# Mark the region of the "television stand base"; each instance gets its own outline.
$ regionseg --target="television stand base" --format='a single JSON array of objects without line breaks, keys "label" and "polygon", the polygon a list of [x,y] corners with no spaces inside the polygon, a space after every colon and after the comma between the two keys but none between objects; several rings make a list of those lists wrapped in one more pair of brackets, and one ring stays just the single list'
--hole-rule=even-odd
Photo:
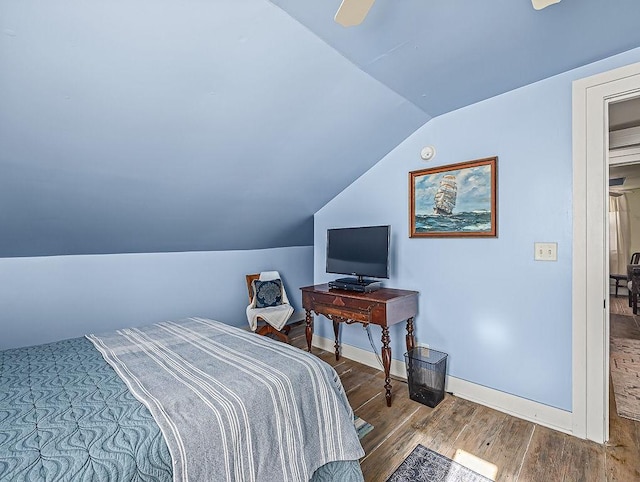
[{"label": "television stand base", "polygon": [[379,281],[369,280],[363,280],[359,281],[357,278],[340,278],[328,283],[330,289],[336,289],[366,293],[375,291],[381,288],[383,284]]}]

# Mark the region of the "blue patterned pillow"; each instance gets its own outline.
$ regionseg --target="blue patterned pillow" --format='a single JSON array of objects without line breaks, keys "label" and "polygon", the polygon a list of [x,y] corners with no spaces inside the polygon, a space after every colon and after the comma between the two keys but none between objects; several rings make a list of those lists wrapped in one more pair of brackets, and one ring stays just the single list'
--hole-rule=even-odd
[{"label": "blue patterned pillow", "polygon": [[256,294],[256,301],[255,308],[263,308],[280,305],[282,304],[282,283],[280,279],[276,279],[267,281],[254,280],[254,290]]}]

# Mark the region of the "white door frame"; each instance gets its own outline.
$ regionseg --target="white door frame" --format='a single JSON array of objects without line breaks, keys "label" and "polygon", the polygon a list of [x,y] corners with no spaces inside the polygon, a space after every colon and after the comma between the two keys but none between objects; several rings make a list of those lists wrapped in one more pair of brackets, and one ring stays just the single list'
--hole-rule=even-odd
[{"label": "white door frame", "polygon": [[609,438],[609,322],[608,200],[608,105],[612,102],[640,95],[640,63],[637,63],[573,82],[573,271],[572,275],[573,377],[573,435],[602,443]]}]

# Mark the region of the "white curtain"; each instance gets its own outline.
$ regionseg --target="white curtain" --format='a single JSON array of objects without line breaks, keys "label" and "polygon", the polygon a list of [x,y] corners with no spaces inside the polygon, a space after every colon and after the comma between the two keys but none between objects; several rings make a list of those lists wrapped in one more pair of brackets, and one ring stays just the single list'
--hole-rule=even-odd
[{"label": "white curtain", "polygon": [[628,206],[626,195],[622,194],[623,195],[609,196],[609,213],[610,255],[609,257],[611,274],[626,274],[630,255],[630,228]]}]

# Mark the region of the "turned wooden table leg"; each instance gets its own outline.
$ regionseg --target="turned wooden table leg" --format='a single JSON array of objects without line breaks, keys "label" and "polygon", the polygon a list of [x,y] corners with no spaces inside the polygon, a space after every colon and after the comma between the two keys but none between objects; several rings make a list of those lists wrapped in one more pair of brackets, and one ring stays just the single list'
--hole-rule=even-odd
[{"label": "turned wooden table leg", "polygon": [[415,346],[414,327],[414,323],[413,325],[414,318],[412,317],[407,320],[406,325],[407,334],[406,337],[406,345],[407,351],[411,351]]},{"label": "turned wooden table leg", "polygon": [[382,358],[385,374],[385,394],[387,406],[390,407],[392,398],[391,391],[390,375],[391,355],[390,340],[389,331],[388,327],[382,326]]},{"label": "turned wooden table leg", "polygon": [[340,348],[339,335],[340,323],[337,321],[333,320],[333,326],[335,338],[335,346],[334,344],[336,361],[340,360]]},{"label": "turned wooden table leg", "polygon": [[305,329],[308,351],[311,352],[312,341],[313,333],[313,317],[310,310],[306,310],[306,318],[305,316],[306,324],[306,331]]}]

